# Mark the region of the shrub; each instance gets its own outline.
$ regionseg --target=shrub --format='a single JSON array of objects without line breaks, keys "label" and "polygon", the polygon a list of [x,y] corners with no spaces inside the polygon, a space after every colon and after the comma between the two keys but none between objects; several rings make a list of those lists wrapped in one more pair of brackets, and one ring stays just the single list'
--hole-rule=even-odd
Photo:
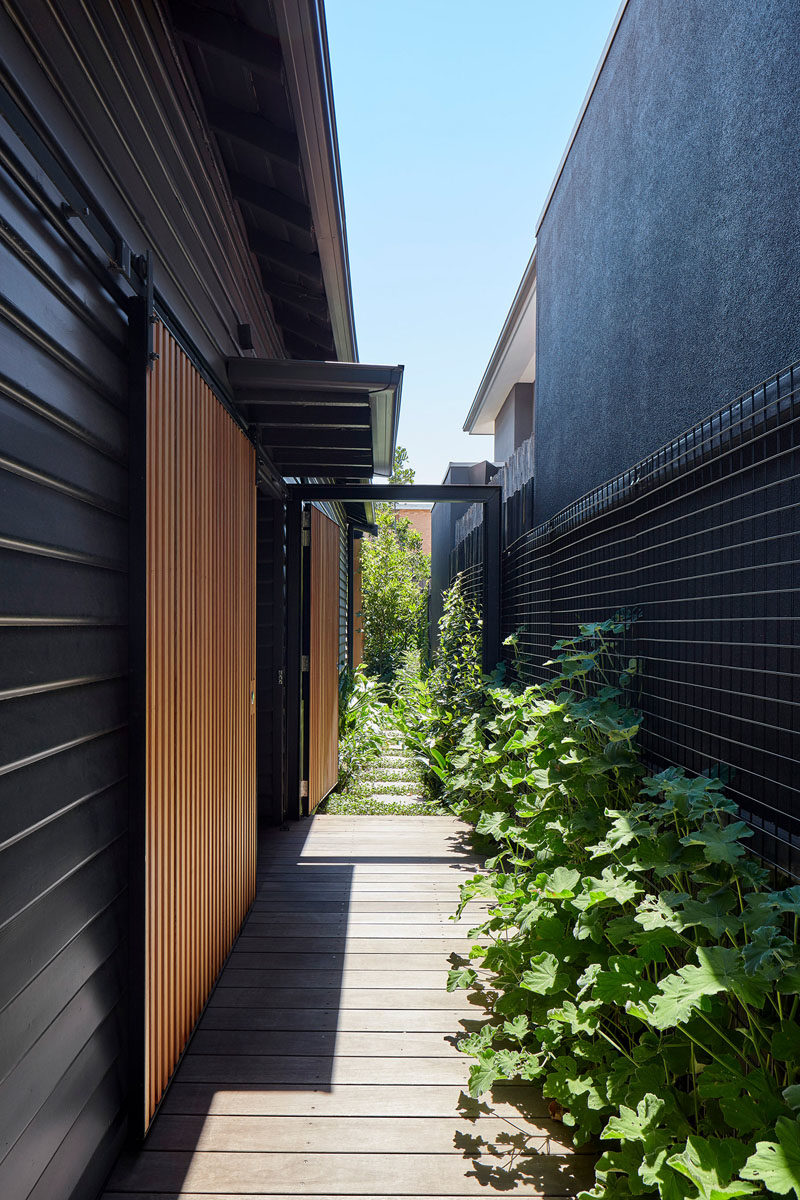
[{"label": "shrub", "polygon": [[345,671],[339,678],[339,789],[344,788],[352,778],[380,753],[383,742],[388,713],[385,688],[381,682],[367,675],[362,665],[353,671]]},{"label": "shrub", "polygon": [[396,517],[391,506],[380,506],[376,516],[378,536],[364,538],[362,552],[362,608],[364,632],[364,657],[368,672],[390,682],[401,665],[403,653],[409,648],[418,649],[423,646],[427,616],[427,596],[430,571],[429,558],[423,553],[421,537],[407,519]]},{"label": "shrub", "polygon": [[610,1146],[598,1161],[595,1187],[582,1200],[659,1194],[665,1200],[725,1200],[742,1195],[800,1195],[800,954],[797,943],[800,887],[768,888],[766,871],[745,849],[750,832],[717,778],[689,776],[677,767],[648,775],[635,748],[641,716],[624,705],[624,692],[608,679],[611,648],[628,623],[625,619],[583,626],[578,637],[556,644],[552,664],[558,675],[545,686],[514,690],[484,682],[471,717],[461,721],[458,744],[441,750],[443,795],[494,849],[486,871],[463,886],[461,910],[475,896],[491,902],[468,959],[451,971],[448,988],[477,988],[490,1013],[484,1025],[459,1043],[474,1058],[469,1089],[477,1097],[499,1080],[534,1080],[581,1144],[598,1136]]}]

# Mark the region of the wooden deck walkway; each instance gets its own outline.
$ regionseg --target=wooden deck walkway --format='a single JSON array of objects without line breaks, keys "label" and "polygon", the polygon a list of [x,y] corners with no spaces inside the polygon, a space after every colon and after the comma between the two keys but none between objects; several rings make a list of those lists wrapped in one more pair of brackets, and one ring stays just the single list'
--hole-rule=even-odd
[{"label": "wooden deck walkway", "polygon": [[323,1198],[473,1197],[497,1190],[532,1197],[570,1197],[592,1184],[591,1157],[569,1152],[561,1142],[563,1127],[548,1120],[546,1104],[529,1099],[529,1088],[498,1088],[490,1106],[462,1097],[470,1061],[455,1050],[452,1036],[482,1017],[463,993],[444,990],[450,952],[467,950],[466,932],[474,921],[451,922],[461,878],[475,871],[475,861],[464,847],[462,826],[450,817],[319,816],[284,832],[272,832],[262,847],[258,897],[141,1153],[123,1156],[109,1182],[105,1200],[198,1200],[202,1197]]}]

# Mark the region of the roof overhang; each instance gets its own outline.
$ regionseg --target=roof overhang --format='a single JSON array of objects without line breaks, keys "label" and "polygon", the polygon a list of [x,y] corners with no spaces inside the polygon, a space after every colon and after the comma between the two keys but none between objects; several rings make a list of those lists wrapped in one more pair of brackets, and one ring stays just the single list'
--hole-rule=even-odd
[{"label": "roof overhang", "polygon": [[275,0],[274,7],[287,81],[299,137],[301,157],[314,223],[314,229],[337,356],[340,361],[358,361],[345,220],[344,197],[339,156],[330,62],[323,0]]},{"label": "roof overhang", "polygon": [[373,366],[358,363],[239,358],[228,360],[228,373],[237,407],[248,423],[256,429],[259,442],[281,476],[290,479],[362,480],[392,474],[400,406],[403,366]]},{"label": "roof overhang", "polygon": [[536,252],[534,248],[463,427],[469,434],[493,434],[495,419],[514,385],[521,382],[533,382],[535,374],[536,338]]},{"label": "roof overhang", "polygon": [[[168,0],[173,32],[194,78],[202,112],[214,141],[233,196],[239,207],[244,233],[262,282],[265,304],[277,339],[275,349],[297,359],[357,359],[344,208],[323,0],[236,0],[217,0]],[[248,313],[241,313],[241,350],[248,350]]]}]

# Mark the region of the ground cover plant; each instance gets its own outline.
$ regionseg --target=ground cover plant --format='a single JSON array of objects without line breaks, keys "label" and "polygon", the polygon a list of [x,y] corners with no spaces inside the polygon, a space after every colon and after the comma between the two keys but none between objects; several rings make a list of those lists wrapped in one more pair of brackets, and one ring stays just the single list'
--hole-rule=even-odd
[{"label": "ground cover plant", "polygon": [[497,678],[472,691],[471,710],[456,679],[403,716],[408,739],[439,783],[441,800],[471,822],[490,853],[486,870],[463,887],[462,910],[474,896],[491,902],[468,959],[453,967],[448,987],[474,989],[488,1010],[486,1022],[459,1043],[473,1059],[469,1090],[478,1097],[500,1080],[527,1079],[541,1089],[578,1144],[600,1142],[595,1185],[581,1200],[658,1195],[667,1200],[722,1200],[745,1195],[800,1196],[800,951],[798,945],[800,886],[770,887],[766,870],[745,849],[750,832],[717,778],[689,776],[675,767],[648,774],[635,746],[641,715],[624,705],[624,688],[639,666],[625,661],[621,680],[610,672],[629,621],[624,618],[581,627],[579,635],[554,647],[552,682],[542,687],[506,687]]}]

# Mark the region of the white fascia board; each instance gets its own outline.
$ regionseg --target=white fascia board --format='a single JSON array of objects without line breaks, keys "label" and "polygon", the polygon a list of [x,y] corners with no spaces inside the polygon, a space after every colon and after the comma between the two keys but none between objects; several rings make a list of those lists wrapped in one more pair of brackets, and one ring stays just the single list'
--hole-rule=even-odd
[{"label": "white fascia board", "polygon": [[495,419],[513,386],[521,382],[533,382],[535,374],[536,332],[536,253],[535,248],[526,268],[463,427],[469,434],[493,434]]},{"label": "white fascia board", "polygon": [[287,80],[293,108],[303,167],[337,354],[339,361],[358,362],[342,185],[324,7],[324,0],[275,0],[275,12]]}]

